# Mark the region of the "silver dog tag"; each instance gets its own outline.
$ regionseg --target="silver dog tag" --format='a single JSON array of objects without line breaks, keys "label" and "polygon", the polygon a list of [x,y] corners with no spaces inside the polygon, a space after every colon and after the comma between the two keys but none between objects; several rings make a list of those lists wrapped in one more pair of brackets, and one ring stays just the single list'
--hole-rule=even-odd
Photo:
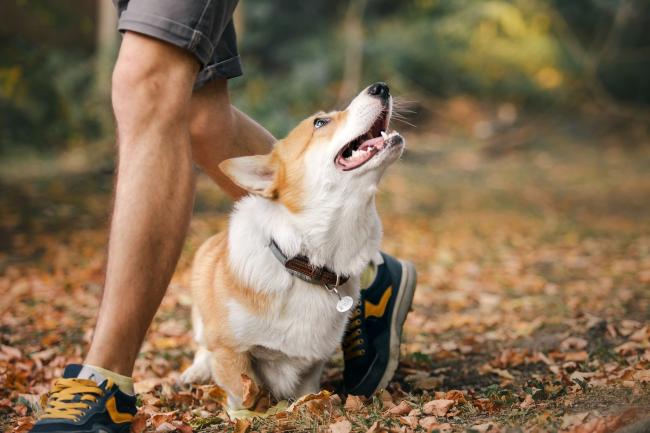
[{"label": "silver dog tag", "polygon": [[338,297],[338,301],[336,305],[337,311],[344,313],[350,310],[354,303],[353,299],[349,296],[345,296],[341,297],[340,293],[338,292],[337,288],[339,284],[339,277],[337,274],[337,281],[335,286],[331,286],[327,284],[324,285],[328,291],[332,292]]},{"label": "silver dog tag", "polygon": [[337,312],[338,311],[342,313],[346,312],[350,310],[354,303],[353,299],[349,296],[343,296],[343,297],[339,299],[336,305]]}]

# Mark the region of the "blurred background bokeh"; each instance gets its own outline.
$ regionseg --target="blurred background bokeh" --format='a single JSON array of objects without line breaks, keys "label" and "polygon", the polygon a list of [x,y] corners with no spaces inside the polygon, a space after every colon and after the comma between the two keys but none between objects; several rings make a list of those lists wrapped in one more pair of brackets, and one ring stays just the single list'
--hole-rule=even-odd
[{"label": "blurred background bokeh", "polygon": [[[284,1],[243,0],[234,16],[245,74],[230,83],[233,102],[280,138],[300,119],[317,110],[341,107],[363,86],[379,80],[388,82],[400,101],[401,117],[392,125],[407,134],[410,145],[405,160],[425,165],[414,171],[429,179],[428,170],[457,167],[471,171],[514,154],[522,161],[532,160],[532,151],[547,168],[554,166],[548,154],[563,160],[569,154],[579,160],[594,151],[603,160],[607,150],[646,153],[650,115],[650,4],[644,0],[491,0],[412,0],[396,2],[386,0]],[[73,224],[94,227],[105,223],[114,167],[114,127],[110,99],[110,76],[121,38],[116,29],[116,12],[110,0],[10,0],[2,2],[0,33],[0,185],[3,190],[0,204],[6,210],[0,230],[6,248],[17,235],[34,229]],[[217,191],[207,200],[198,199],[197,208],[226,210],[230,204]],[[417,198],[437,202],[433,207],[448,206],[449,201],[434,199],[438,182]],[[636,153],[628,158],[636,163],[646,161]],[[475,186],[488,189],[491,183],[479,182]],[[470,180],[462,170],[458,182]],[[505,182],[514,186],[522,179],[515,178]],[[634,185],[642,186],[644,179],[636,179]]]},{"label": "blurred background bokeh", "polygon": [[[245,74],[229,83],[233,102],[280,138],[299,120],[317,110],[341,107],[359,90],[374,81],[386,81],[399,99],[400,116],[391,124],[407,138],[408,150],[382,181],[377,203],[384,225],[384,250],[415,262],[419,276],[413,311],[406,322],[403,359],[393,389],[418,395],[457,388],[500,407],[524,400],[531,387],[545,391],[537,396],[553,415],[540,417],[536,407],[512,412],[511,423],[550,426],[565,412],[563,399],[578,395],[575,411],[650,403],[650,387],[631,388],[632,369],[650,368],[650,297],[650,2],[645,0],[242,0],[234,16]],[[115,164],[114,126],[110,101],[110,73],[120,41],[111,0],[1,0],[0,9],[0,377],[0,428],[20,418],[25,432],[34,413],[29,403],[68,362],[80,361],[90,338],[102,287]],[[205,176],[200,174],[193,218],[179,268],[136,364],[135,378],[166,403],[162,410],[187,410],[161,382],[188,365],[192,357],[187,270],[194,251],[208,236],[225,227],[232,202]],[[569,346],[561,341],[571,335],[583,337],[576,361],[562,364]],[[604,388],[566,382],[574,368]],[[477,404],[465,415],[467,426],[493,411]],[[340,382],[341,362],[326,371],[326,383]],[[496,364],[501,374],[479,368],[503,350]]]},{"label": "blurred background bokeh", "polygon": [[[650,97],[650,5],[645,0],[516,0],[512,1],[442,0],[412,0],[396,2],[386,0],[284,1],[243,0],[235,16],[245,71],[244,77],[231,81],[235,103],[280,136],[294,123],[314,110],[339,105],[365,84],[381,79],[390,83],[395,93],[415,102],[419,127],[448,107],[444,103],[460,96],[496,107],[497,125],[473,125],[481,138],[517,123],[520,113],[536,112],[577,115],[611,113],[613,120],[646,120]],[[110,141],[113,127],[108,99],[112,61],[120,39],[115,29],[115,12],[109,0],[85,1],[8,0],[3,2],[0,55],[0,155],[6,157],[25,151],[53,153],[87,145],[89,141]]]}]

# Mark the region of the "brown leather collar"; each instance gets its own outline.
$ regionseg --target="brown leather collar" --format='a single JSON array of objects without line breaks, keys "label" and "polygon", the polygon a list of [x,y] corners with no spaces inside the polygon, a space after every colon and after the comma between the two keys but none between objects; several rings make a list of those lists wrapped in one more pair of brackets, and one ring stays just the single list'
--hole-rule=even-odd
[{"label": "brown leather collar", "polygon": [[350,278],[347,276],[337,274],[326,267],[317,267],[312,265],[307,257],[300,255],[289,258],[283,253],[277,245],[274,240],[270,240],[269,247],[273,254],[280,263],[282,263],[289,273],[309,283],[321,285],[337,287],[345,283]]}]

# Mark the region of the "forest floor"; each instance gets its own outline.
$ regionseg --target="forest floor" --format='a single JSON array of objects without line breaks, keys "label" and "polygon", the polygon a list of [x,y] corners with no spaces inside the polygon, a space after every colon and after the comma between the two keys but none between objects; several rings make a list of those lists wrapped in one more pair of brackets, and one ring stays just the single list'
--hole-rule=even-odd
[{"label": "forest floor", "polygon": [[[175,384],[180,372],[190,364],[192,355],[188,269],[194,250],[211,234],[226,227],[230,203],[206,177],[200,177],[194,217],[178,270],[145,342],[134,372],[140,408],[133,432],[248,431],[352,431],[527,432],[602,433],[625,429],[638,432],[650,432],[650,370],[650,142],[627,131],[559,120],[527,134],[529,138],[503,152],[483,152],[484,143],[458,131],[409,133],[409,150],[382,181],[378,205],[385,229],[383,250],[414,262],[419,272],[413,310],[406,321],[401,361],[396,375],[386,391],[368,400],[336,393],[342,379],[341,353],[335,355],[323,376],[325,391],[273,417],[231,422],[220,406],[221,392],[214,386],[183,388]],[[67,363],[80,361],[90,339],[101,290],[112,180],[110,168],[64,173],[42,169],[36,175],[18,167],[3,168],[0,184],[0,429],[25,433],[39,410],[40,396]]]}]

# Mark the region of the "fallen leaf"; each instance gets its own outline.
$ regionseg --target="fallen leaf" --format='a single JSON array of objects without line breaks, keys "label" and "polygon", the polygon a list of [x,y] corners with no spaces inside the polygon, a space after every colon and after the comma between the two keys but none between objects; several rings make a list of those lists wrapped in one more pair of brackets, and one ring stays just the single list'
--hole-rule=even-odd
[{"label": "fallen leaf", "polygon": [[6,310],[11,307],[14,302],[24,295],[28,293],[30,289],[30,285],[26,282],[19,282],[11,287],[8,293],[4,293],[0,300],[0,316]]},{"label": "fallen leaf", "polygon": [[152,426],[156,429],[163,424],[170,422],[176,418],[177,411],[171,411],[169,412],[161,413],[157,413],[151,416],[151,420]]},{"label": "fallen leaf", "polygon": [[158,433],[167,433],[172,432],[176,430],[176,427],[172,424],[168,422],[163,422],[154,429]]},{"label": "fallen leaf", "polygon": [[329,391],[325,390],[321,390],[318,394],[308,394],[300,398],[290,405],[286,412],[293,412],[297,408],[311,401],[317,400],[321,400],[329,402],[330,397],[332,396]]},{"label": "fallen leaf", "polygon": [[30,431],[33,426],[34,420],[30,417],[23,417],[16,420],[16,426],[12,431],[12,433],[25,433],[29,431]]},{"label": "fallen leaf", "polygon": [[644,327],[636,331],[629,336],[629,340],[632,341],[636,342],[641,343],[649,339],[650,339],[650,326],[644,326]]},{"label": "fallen leaf", "polygon": [[448,423],[439,423],[435,416],[428,416],[430,417],[425,417],[419,420],[419,425],[424,428],[428,432],[432,432],[433,430],[437,430],[441,433],[447,433],[452,431],[452,426]]},{"label": "fallen leaf", "polygon": [[511,349],[505,349],[500,353],[498,357],[494,359],[491,363],[494,367],[503,368],[511,367],[521,365],[526,361],[528,354],[527,350]]},{"label": "fallen leaf", "polygon": [[586,380],[591,378],[595,376],[597,374],[593,372],[587,372],[575,371],[569,376],[572,381],[574,381],[577,379],[582,380]]},{"label": "fallen leaf", "polygon": [[565,360],[569,362],[583,362],[588,360],[588,353],[585,351],[579,351],[577,352],[570,352],[566,353]]},{"label": "fallen leaf", "polygon": [[472,401],[472,405],[481,411],[484,411],[490,413],[490,414],[496,412],[497,408],[496,404],[491,400],[486,398],[481,398],[473,400]]},{"label": "fallen leaf", "polygon": [[356,412],[362,409],[364,405],[364,401],[362,397],[361,396],[349,395],[346,400],[345,405],[344,407],[346,411]]},{"label": "fallen leaf", "polygon": [[148,417],[147,415],[141,412],[138,412],[135,416],[132,422],[131,427],[131,433],[142,433],[146,429],[146,425]]},{"label": "fallen leaf", "polygon": [[450,390],[445,393],[444,398],[444,399],[453,400],[458,404],[466,403],[467,401],[463,392],[459,390]]},{"label": "fallen leaf", "polygon": [[160,337],[153,340],[153,344],[155,348],[161,350],[172,349],[178,347],[180,343],[178,339],[173,337]]},{"label": "fallen leaf", "polygon": [[417,428],[419,422],[419,418],[416,416],[403,416],[399,418],[399,421],[403,424],[413,429]]},{"label": "fallen leaf", "polygon": [[438,400],[433,400],[426,403],[422,407],[424,414],[428,415],[445,416],[451,407],[454,406],[455,402],[454,400],[440,399]]},{"label": "fallen leaf", "polygon": [[618,346],[614,349],[617,354],[625,356],[632,355],[636,354],[642,347],[638,342],[633,341],[629,341]]},{"label": "fallen leaf", "polygon": [[329,425],[329,428],[331,433],[349,433],[352,429],[352,424],[347,420],[343,420]]},{"label": "fallen leaf", "polygon": [[385,409],[389,409],[395,406],[395,403],[393,402],[391,394],[387,391],[383,389],[379,395],[380,400],[382,401],[383,407]]},{"label": "fallen leaf", "polygon": [[579,351],[585,349],[588,344],[587,340],[579,337],[568,337],[560,343],[560,349],[564,351],[575,350]]},{"label": "fallen leaf", "polygon": [[406,401],[402,400],[399,404],[388,410],[388,413],[394,415],[407,415],[412,410],[412,406]]},{"label": "fallen leaf", "polygon": [[173,424],[180,433],[192,433],[193,431],[192,427],[189,425],[183,422],[179,421],[175,421]]},{"label": "fallen leaf", "polygon": [[479,369],[480,373],[486,374],[490,373],[495,374],[500,377],[504,379],[510,380],[514,380],[515,379],[513,375],[508,371],[504,369],[496,368],[489,364],[483,364]]},{"label": "fallen leaf", "polygon": [[158,378],[149,378],[134,382],[134,390],[136,394],[145,394],[150,392],[159,385],[161,385],[164,379]]},{"label": "fallen leaf", "polygon": [[644,383],[649,382],[650,382],[650,369],[646,370],[640,370],[634,373],[634,379]]},{"label": "fallen leaf", "polygon": [[523,409],[529,408],[535,404],[534,400],[530,394],[526,394],[524,401],[519,404],[519,407]]},{"label": "fallen leaf", "polygon": [[41,343],[42,345],[47,347],[59,342],[61,338],[61,335],[54,333],[50,333],[41,338]]},{"label": "fallen leaf", "polygon": [[41,361],[48,361],[54,357],[58,352],[59,351],[55,348],[51,348],[30,354],[30,358],[35,359],[37,359]]},{"label": "fallen leaf", "polygon": [[0,354],[4,355],[1,359],[10,360],[21,359],[22,357],[22,353],[19,349],[6,345],[2,344],[1,346],[0,344]]},{"label": "fallen leaf", "polygon": [[340,396],[337,394],[333,394],[329,396],[329,401],[332,407],[338,407],[342,405],[342,402]]},{"label": "fallen leaf", "polygon": [[242,419],[240,418],[235,421],[234,433],[246,433],[249,429],[251,425],[251,421],[248,419]]},{"label": "fallen leaf", "polygon": [[245,374],[241,374],[241,381],[243,389],[243,397],[242,406],[245,408],[249,408],[253,407],[262,393],[261,389],[258,386],[250,377]]},{"label": "fallen leaf", "polygon": [[227,402],[227,394],[224,389],[216,385],[211,385],[202,388],[205,399],[213,400],[225,406]]}]

